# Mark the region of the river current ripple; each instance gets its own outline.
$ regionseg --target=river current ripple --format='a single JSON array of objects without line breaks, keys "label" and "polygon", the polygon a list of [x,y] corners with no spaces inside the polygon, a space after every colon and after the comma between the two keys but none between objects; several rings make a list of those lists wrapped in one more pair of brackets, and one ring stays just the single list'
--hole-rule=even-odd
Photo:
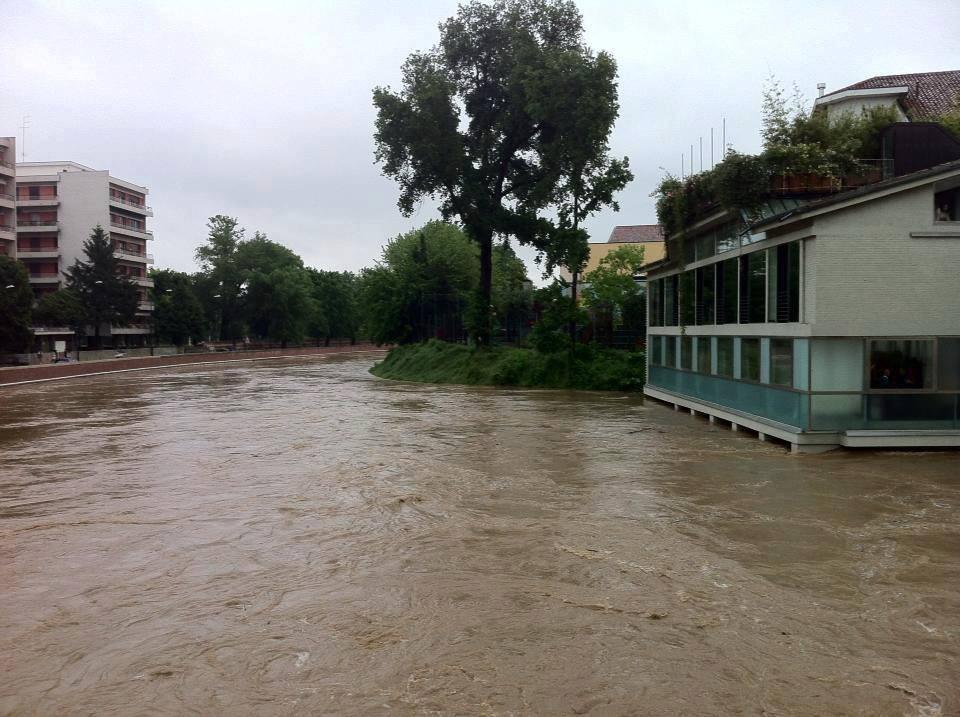
[{"label": "river current ripple", "polygon": [[9,715],[589,714],[598,715],[960,715],[960,457],[950,452],[844,452],[802,457],[628,395],[441,387],[382,381],[367,374],[371,357],[335,357],[172,369],[6,388],[0,392],[0,711]]}]

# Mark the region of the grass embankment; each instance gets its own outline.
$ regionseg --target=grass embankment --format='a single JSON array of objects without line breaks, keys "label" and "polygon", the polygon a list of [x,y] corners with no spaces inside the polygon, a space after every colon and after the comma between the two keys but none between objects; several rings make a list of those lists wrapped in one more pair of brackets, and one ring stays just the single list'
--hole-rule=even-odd
[{"label": "grass embankment", "polygon": [[644,383],[645,360],[642,353],[598,348],[591,346],[578,347],[576,354],[571,357],[568,352],[545,354],[532,349],[499,347],[481,349],[433,340],[426,343],[401,346],[392,349],[385,359],[371,368],[371,373],[381,378],[428,383],[594,390],[640,391]]}]

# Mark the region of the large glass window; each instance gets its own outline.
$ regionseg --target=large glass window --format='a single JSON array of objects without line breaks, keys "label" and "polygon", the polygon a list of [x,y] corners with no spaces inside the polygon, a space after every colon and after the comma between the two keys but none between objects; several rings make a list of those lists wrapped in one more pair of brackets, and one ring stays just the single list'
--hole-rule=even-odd
[{"label": "large glass window", "polygon": [[696,370],[700,373],[707,374],[711,374],[711,338],[702,336],[697,338],[697,366]]},{"label": "large glass window", "polygon": [[760,338],[742,338],[741,343],[741,379],[758,382],[760,381]]},{"label": "large glass window", "polygon": [[670,368],[677,368],[676,345],[676,337],[672,336],[664,336],[665,346],[665,365]]},{"label": "large glass window", "polygon": [[869,384],[871,389],[928,389],[933,387],[932,368],[933,340],[871,340],[869,344]]},{"label": "large glass window", "polygon": [[696,270],[696,325],[714,325],[715,309],[715,275],[716,263],[705,267],[701,267]]},{"label": "large glass window", "polygon": [[718,228],[717,233],[716,252],[719,254],[739,247],[739,237],[736,222],[730,222]]},{"label": "large glass window", "polygon": [[700,236],[696,240],[696,258],[698,261],[706,259],[715,255],[715,242],[716,236],[714,231],[710,231]]},{"label": "large glass window", "polygon": [[792,386],[793,380],[793,339],[779,339],[773,338],[770,342],[770,383],[775,385]]},{"label": "large glass window", "polygon": [[663,349],[663,336],[653,336],[650,347],[651,354],[650,357],[650,364],[656,366],[662,365]]},{"label": "large glass window", "polygon": [[686,271],[680,275],[679,291],[680,297],[680,325],[687,326],[695,324],[695,279],[693,271]]},{"label": "large glass window", "polygon": [[864,385],[863,373],[864,369],[863,343],[862,339],[848,339],[812,339],[811,344],[811,369],[812,381],[811,390],[816,391],[861,391]]},{"label": "large glass window", "polygon": [[688,336],[682,336],[680,340],[681,348],[681,368],[687,370],[693,370],[693,360],[692,337]]},{"label": "large glass window", "polygon": [[736,258],[726,260],[716,265],[716,324],[737,324],[738,300],[738,262]]},{"label": "large glass window", "polygon": [[728,377],[733,377],[734,373],[734,360],[733,337],[717,337],[717,371],[718,375]]},{"label": "large glass window", "polygon": [[937,341],[939,345],[937,367],[938,377],[937,388],[941,390],[960,390],[960,338],[942,338]]},{"label": "large glass window", "polygon": [[650,280],[648,283],[649,307],[649,325],[655,327],[663,325],[663,307],[662,300],[663,280]]},{"label": "large glass window", "polygon": [[783,244],[768,250],[768,259],[769,267],[767,288],[768,302],[768,322],[799,322],[800,280],[800,242],[794,242],[789,244]]},{"label": "large glass window", "polygon": [[676,326],[678,323],[677,275],[672,275],[664,278],[664,326]]},{"label": "large glass window", "polygon": [[764,323],[766,318],[765,308],[766,300],[766,252],[759,251],[740,257],[740,294],[739,298],[740,310],[740,323]]}]

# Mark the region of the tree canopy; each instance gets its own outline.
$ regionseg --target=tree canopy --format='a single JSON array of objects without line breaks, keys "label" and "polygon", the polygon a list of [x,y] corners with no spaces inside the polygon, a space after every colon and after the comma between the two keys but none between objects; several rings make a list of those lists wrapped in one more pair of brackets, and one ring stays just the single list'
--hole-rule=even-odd
[{"label": "tree canopy", "polygon": [[7,256],[0,256],[0,351],[13,352],[25,351],[31,343],[32,335],[30,327],[32,306],[34,297],[29,282],[29,276],[23,264]]},{"label": "tree canopy", "polygon": [[99,349],[101,328],[103,324],[119,325],[128,324],[134,317],[137,309],[139,292],[136,285],[118,273],[119,262],[115,256],[111,240],[106,231],[98,224],[82,247],[87,261],[76,260],[73,267],[66,270],[67,286],[77,298],[83,310],[85,322],[94,328],[95,344]]},{"label": "tree canopy", "polygon": [[[469,238],[479,246],[479,279],[474,306],[474,334],[481,345],[490,341],[494,236],[507,236],[536,247],[552,265],[567,262],[572,237],[585,244],[585,235],[567,233],[567,243],[556,242],[565,214],[573,228],[589,193],[599,205],[627,181],[626,162],[608,159],[606,139],[617,113],[616,66],[609,54],[592,52],[583,42],[582,17],[570,0],[497,0],[489,4],[474,0],[461,6],[455,16],[440,24],[440,42],[429,51],[412,53],[403,65],[402,89],[398,92],[382,87],[374,89],[376,158],[386,175],[400,183],[399,209],[408,217],[425,197],[438,200],[443,218],[459,220]],[[561,211],[561,225],[545,217],[550,206]],[[577,190],[581,200],[568,199]]]}]

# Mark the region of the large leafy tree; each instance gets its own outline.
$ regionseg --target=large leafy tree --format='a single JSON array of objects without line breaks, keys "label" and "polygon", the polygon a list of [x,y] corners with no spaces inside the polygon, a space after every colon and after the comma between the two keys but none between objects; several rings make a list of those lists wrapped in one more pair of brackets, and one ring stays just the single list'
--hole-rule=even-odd
[{"label": "large leafy tree", "polygon": [[458,333],[471,294],[475,291],[477,279],[477,249],[460,229],[450,224],[436,221],[391,240],[384,248],[380,265],[363,271],[359,282],[361,311],[367,331],[376,343],[407,343]]},{"label": "large leafy tree", "polygon": [[196,258],[200,265],[202,275],[196,283],[201,300],[208,312],[208,319],[215,328],[218,339],[226,338],[234,341],[242,336],[245,330],[241,316],[241,298],[243,279],[237,264],[237,251],[245,233],[236,218],[223,215],[215,215],[209,219],[207,241],[196,250]]},{"label": "large leafy tree", "polygon": [[119,262],[114,255],[112,243],[106,231],[99,224],[82,246],[87,261],[76,260],[73,267],[66,270],[67,286],[76,296],[83,310],[85,323],[93,326],[96,347],[100,348],[100,332],[103,324],[120,325],[127,324],[135,317],[138,301],[138,290],[135,284],[118,273]]},{"label": "large leafy tree", "polygon": [[314,322],[316,305],[313,299],[313,285],[300,257],[288,248],[257,232],[252,239],[239,242],[235,257],[235,264],[242,282],[243,293],[241,305],[245,321],[255,335],[279,341],[285,346],[288,342],[301,343]]},{"label": "large leafy tree", "polygon": [[359,316],[357,304],[357,276],[349,272],[342,272],[308,269],[313,286],[313,296],[317,309],[313,332],[319,338],[323,337],[328,346],[332,338],[349,338],[355,340],[359,327]]},{"label": "large leafy tree", "polygon": [[6,256],[0,256],[0,352],[20,352],[28,349],[32,339],[31,326],[31,309],[34,297],[29,282],[29,277],[24,266],[15,260]]},{"label": "large leafy tree", "polygon": [[[490,342],[494,237],[515,236],[521,243],[533,245],[547,256],[548,264],[566,261],[572,250],[557,250],[558,237],[585,243],[583,234],[558,234],[564,228],[543,217],[546,208],[566,205],[566,195],[576,184],[589,184],[590,175],[623,174],[625,163],[608,160],[605,140],[617,111],[616,70],[614,61],[605,53],[594,54],[583,42],[582,17],[570,0],[496,0],[492,4],[474,0],[459,7],[457,15],[440,24],[440,43],[429,51],[411,54],[403,66],[402,88],[398,93],[379,86],[373,93],[378,114],[375,134],[377,162],[400,184],[399,209],[409,217],[423,198],[436,198],[445,219],[458,219],[479,249],[479,275],[474,332],[479,344]],[[563,181],[578,167],[583,179]],[[581,213],[571,209],[572,225]]]},{"label": "large leafy tree", "polygon": [[151,271],[150,277],[155,281],[153,292],[155,305],[154,316],[156,333],[159,340],[170,342],[178,346],[184,345],[190,340],[198,342],[206,338],[208,325],[202,304],[197,296],[191,277],[185,273],[167,269]]},{"label": "large leafy tree", "polygon": [[62,289],[57,291],[44,294],[38,301],[33,313],[34,322],[39,325],[62,327],[68,327],[78,331],[83,327],[85,312],[76,294],[68,289]]}]

